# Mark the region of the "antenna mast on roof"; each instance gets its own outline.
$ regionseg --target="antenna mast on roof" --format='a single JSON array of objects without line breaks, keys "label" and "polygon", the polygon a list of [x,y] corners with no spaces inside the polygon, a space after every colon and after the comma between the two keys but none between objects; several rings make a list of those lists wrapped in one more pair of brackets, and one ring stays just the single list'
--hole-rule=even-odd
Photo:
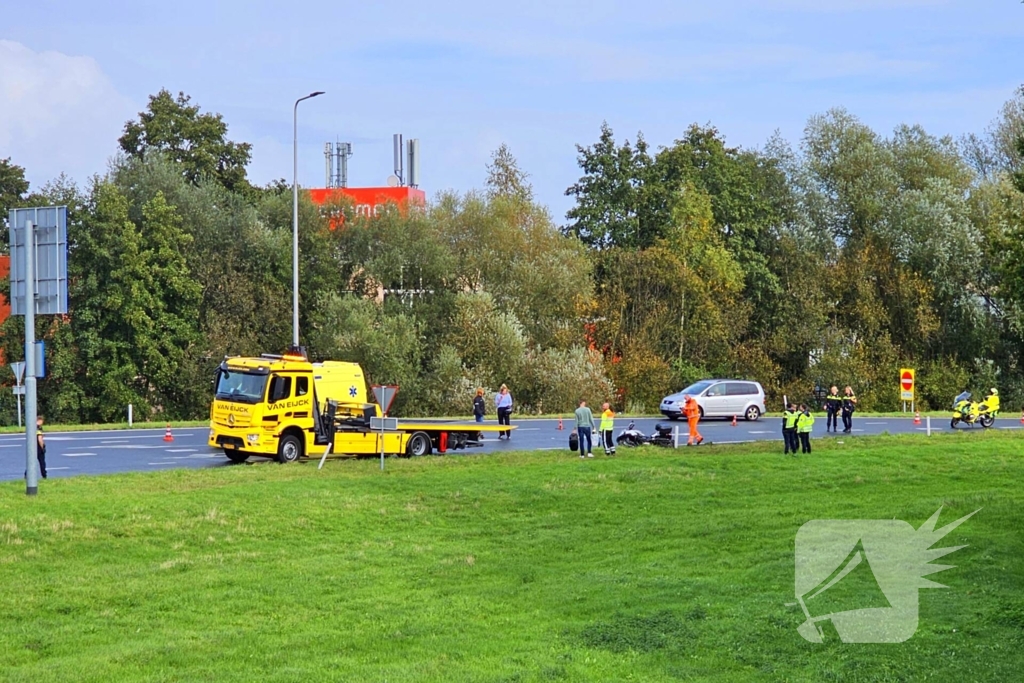
[{"label": "antenna mast on roof", "polygon": [[404,186],[406,182],[404,170],[403,137],[401,133],[397,133],[393,135],[393,142],[394,174],[398,179],[400,186]]},{"label": "antenna mast on roof", "polygon": [[344,188],[348,186],[348,157],[353,155],[351,143],[341,142],[332,143],[328,142],[325,146],[326,174],[326,187],[331,188]]}]

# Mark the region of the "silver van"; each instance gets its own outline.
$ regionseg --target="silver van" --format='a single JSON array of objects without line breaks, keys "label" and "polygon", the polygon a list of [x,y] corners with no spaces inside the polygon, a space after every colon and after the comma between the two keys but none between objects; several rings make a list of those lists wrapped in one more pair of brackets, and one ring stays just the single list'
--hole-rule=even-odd
[{"label": "silver van", "polygon": [[727,379],[709,379],[696,382],[683,390],[664,398],[660,407],[661,412],[671,420],[683,418],[684,396],[689,395],[695,399],[700,409],[700,418],[741,416],[748,421],[755,421],[766,412],[764,389],[758,382],[745,380]]}]

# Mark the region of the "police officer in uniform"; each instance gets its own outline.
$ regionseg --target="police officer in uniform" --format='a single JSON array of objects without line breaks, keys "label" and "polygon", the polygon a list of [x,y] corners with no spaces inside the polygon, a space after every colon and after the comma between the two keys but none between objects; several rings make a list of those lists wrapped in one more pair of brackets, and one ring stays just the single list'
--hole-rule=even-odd
[{"label": "police officer in uniform", "polygon": [[796,430],[803,454],[811,454],[810,436],[813,430],[815,419],[806,405],[801,404],[798,411],[796,422]]},{"label": "police officer in uniform", "polygon": [[783,454],[789,454],[791,450],[794,455],[798,452],[797,421],[799,414],[796,409],[796,404],[790,404],[783,414],[783,435],[785,448]]},{"label": "police officer in uniform", "polygon": [[838,427],[839,421],[838,416],[841,408],[842,400],[837,386],[832,386],[830,392],[825,401],[825,407],[827,415],[826,432],[830,431],[838,432]]},{"label": "police officer in uniform", "polygon": [[852,429],[852,415],[856,408],[857,399],[851,387],[847,385],[844,390],[844,395],[842,398],[841,411],[844,428],[843,433],[851,433]]}]

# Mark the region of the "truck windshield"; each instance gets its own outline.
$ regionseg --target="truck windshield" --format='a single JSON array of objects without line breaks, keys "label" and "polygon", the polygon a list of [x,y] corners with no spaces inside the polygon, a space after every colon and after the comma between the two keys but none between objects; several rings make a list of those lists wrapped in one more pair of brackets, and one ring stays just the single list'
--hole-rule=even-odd
[{"label": "truck windshield", "polygon": [[223,369],[219,369],[216,393],[216,399],[254,404],[262,401],[267,378],[267,374],[254,374]]}]

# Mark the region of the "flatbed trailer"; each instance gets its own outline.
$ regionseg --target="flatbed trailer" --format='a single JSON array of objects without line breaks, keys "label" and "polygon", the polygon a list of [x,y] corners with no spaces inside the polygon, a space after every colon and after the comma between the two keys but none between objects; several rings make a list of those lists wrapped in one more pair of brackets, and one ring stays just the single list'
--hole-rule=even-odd
[{"label": "flatbed trailer", "polygon": [[516,429],[512,426],[453,421],[430,421],[411,418],[407,421],[398,419],[396,429],[383,431],[371,428],[368,420],[358,426],[347,422],[338,426],[333,436],[333,444],[330,455],[337,457],[381,454],[382,438],[384,454],[403,455],[415,457],[483,446],[483,434],[492,434]]}]

